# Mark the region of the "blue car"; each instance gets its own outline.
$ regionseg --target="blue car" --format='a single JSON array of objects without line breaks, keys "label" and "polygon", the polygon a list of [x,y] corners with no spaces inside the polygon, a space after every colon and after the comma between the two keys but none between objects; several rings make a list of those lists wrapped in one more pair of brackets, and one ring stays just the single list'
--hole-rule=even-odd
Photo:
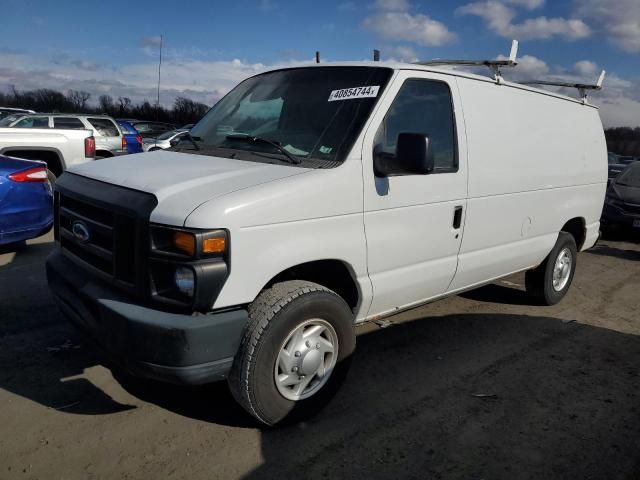
[{"label": "blue car", "polygon": [[52,189],[46,166],[44,162],[5,157],[0,155],[0,245],[16,243],[42,235],[48,232],[53,224],[53,198]]},{"label": "blue car", "polygon": [[127,145],[127,149],[128,153],[139,153],[143,151],[142,146],[142,138],[141,136],[132,124],[127,121],[121,120],[116,120],[122,130]]}]

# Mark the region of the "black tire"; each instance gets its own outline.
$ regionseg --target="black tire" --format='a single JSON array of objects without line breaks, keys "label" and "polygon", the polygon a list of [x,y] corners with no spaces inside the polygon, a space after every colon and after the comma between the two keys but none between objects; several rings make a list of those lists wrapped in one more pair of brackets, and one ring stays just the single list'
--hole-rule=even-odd
[{"label": "black tire", "polygon": [[[557,242],[551,252],[539,266],[532,270],[527,271],[525,275],[525,282],[526,290],[530,297],[538,304],[551,306],[558,303],[565,296],[571,285],[575,271],[577,256],[577,248],[575,240],[571,234],[564,232],[560,232]],[[555,290],[553,282],[553,276],[555,264],[561,252],[567,248],[572,258],[568,280],[561,290]]]},{"label": "black tire", "polygon": [[[238,403],[259,421],[269,426],[301,420],[316,413],[329,402],[345,379],[355,347],[355,335],[353,327],[353,313],[344,300],[334,292],[320,285],[311,282],[294,280],[275,284],[261,293],[249,307],[249,320],[228,379],[231,392]],[[338,345],[337,363],[327,381],[315,394],[303,400],[293,401],[286,398],[279,392],[274,379],[274,370],[280,348],[290,332],[306,320],[321,318],[333,327],[337,335]]]}]

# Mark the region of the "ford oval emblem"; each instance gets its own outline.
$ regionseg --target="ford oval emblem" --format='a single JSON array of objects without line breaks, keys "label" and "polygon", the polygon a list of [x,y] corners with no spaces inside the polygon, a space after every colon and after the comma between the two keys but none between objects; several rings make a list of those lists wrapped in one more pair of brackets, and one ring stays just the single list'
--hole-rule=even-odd
[{"label": "ford oval emblem", "polygon": [[75,238],[81,242],[84,243],[88,242],[90,238],[90,234],[88,229],[86,225],[79,221],[75,221],[72,226],[72,232]]}]

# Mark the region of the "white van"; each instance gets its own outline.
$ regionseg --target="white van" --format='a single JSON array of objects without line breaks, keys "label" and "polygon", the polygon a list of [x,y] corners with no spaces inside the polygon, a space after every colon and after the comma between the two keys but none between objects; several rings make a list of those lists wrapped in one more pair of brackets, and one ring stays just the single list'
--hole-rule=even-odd
[{"label": "white van", "polygon": [[598,109],[584,102],[519,84],[422,65],[365,63],[332,64],[276,70],[247,79],[230,92],[174,148],[79,166],[62,175],[56,185],[56,248],[47,261],[48,281],[63,312],[107,350],[113,362],[136,374],[169,381],[196,384],[227,378],[235,398],[257,419],[269,425],[315,411],[330,398],[344,378],[355,347],[354,323],[376,319],[481,285],[515,272],[526,271],[526,287],[534,301],[549,305],[560,301],[571,285],[578,253],[597,242],[607,179],[607,151]]}]

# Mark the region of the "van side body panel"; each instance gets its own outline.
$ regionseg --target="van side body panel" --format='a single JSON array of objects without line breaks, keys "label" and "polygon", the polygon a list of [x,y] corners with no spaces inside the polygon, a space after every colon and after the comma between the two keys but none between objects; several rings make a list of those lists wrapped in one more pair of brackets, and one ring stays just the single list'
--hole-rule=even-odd
[{"label": "van side body panel", "polygon": [[606,188],[607,162],[604,134],[598,112],[594,107],[518,88],[464,78],[458,78],[465,119],[469,157],[469,195],[466,220],[457,274],[449,289],[458,290],[497,277],[538,265],[551,250],[563,225],[573,218],[584,218],[588,236],[582,249],[591,247],[597,238],[601,211]]}]

